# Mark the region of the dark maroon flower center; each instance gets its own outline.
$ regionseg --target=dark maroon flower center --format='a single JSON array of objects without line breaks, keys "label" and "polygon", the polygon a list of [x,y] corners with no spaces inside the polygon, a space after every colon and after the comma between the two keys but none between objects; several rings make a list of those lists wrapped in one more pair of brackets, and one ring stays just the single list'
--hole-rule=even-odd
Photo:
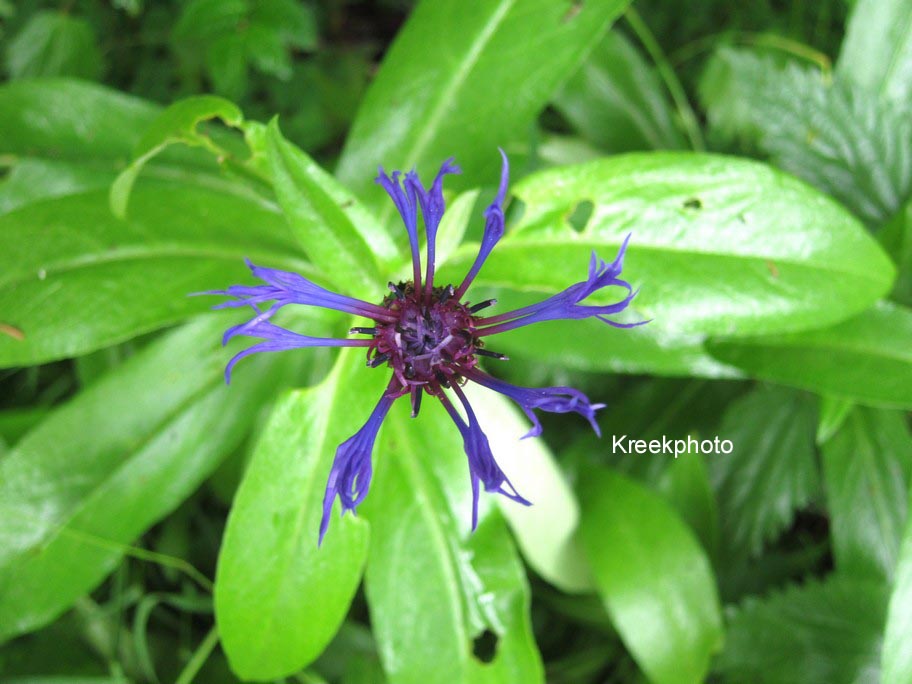
[{"label": "dark maroon flower center", "polygon": [[469,307],[455,299],[453,286],[435,287],[429,292],[415,290],[413,283],[409,281],[390,286],[393,293],[383,300],[382,305],[396,317],[392,322],[378,322],[373,330],[374,340],[368,352],[368,362],[373,368],[387,362],[404,386],[421,387],[432,394],[437,394],[441,386],[445,387],[461,379],[460,369],[473,368],[477,363],[475,355],[483,343],[475,336],[475,320]]}]

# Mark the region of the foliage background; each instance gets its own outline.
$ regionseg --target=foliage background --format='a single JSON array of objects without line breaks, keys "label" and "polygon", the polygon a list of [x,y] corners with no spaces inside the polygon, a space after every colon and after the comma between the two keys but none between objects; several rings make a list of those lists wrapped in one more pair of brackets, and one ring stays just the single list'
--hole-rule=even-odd
[{"label": "foliage background", "polygon": [[[912,530],[907,518],[912,452],[908,410],[912,405],[912,6],[903,0],[707,2],[503,0],[348,0],[0,1],[0,52],[7,81],[0,89],[0,545],[0,680],[7,682],[614,682],[911,682]],[[576,321],[504,336],[500,348],[513,359],[495,370],[523,384],[573,384],[604,402],[601,442],[570,416],[546,416],[543,438],[519,443],[526,423],[497,397],[473,395],[500,462],[535,507],[521,510],[486,499],[478,532],[468,535],[469,487],[456,430],[431,406],[416,422],[394,410],[375,450],[376,479],[359,519],[334,520],[323,550],[314,547],[320,500],[334,447],[361,424],[380,390],[381,379],[352,354],[313,350],[247,360],[226,389],[219,335],[233,320],[185,294],[245,281],[244,256],[373,300],[404,267],[403,233],[371,182],[376,164],[428,172],[454,154],[466,172],[454,181],[439,249],[443,274],[458,278],[471,259],[497,175],[497,145],[509,152],[514,174],[507,236],[483,271],[473,299],[496,295],[507,308],[578,280],[592,250],[610,258],[628,230],[634,233],[625,272],[641,290],[633,315],[654,321],[629,332]],[[662,436],[732,439],[730,456],[612,455],[611,435]],[[310,311],[286,322],[320,334],[340,334],[351,322]]]}]

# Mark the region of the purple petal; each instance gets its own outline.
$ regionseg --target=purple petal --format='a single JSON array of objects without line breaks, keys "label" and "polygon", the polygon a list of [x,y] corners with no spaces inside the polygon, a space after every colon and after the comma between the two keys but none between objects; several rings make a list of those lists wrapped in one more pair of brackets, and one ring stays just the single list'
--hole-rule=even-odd
[{"label": "purple petal", "polygon": [[394,171],[391,177],[384,172],[383,168],[379,167],[375,182],[382,186],[392,199],[402,218],[408,234],[412,256],[414,284],[416,288],[420,288],[421,281],[420,276],[421,271],[417,227],[417,204],[414,183],[417,178],[414,171],[408,173],[404,185],[400,183],[401,171]]},{"label": "purple petal", "polygon": [[[628,234],[621,246],[615,260],[609,264],[601,260],[593,253],[590,262],[588,278],[541,302],[496,316],[478,319],[477,324],[484,327],[477,331],[478,337],[503,332],[534,323],[559,319],[578,319],[594,317],[612,326],[624,328],[634,327],[649,322],[645,321],[624,324],[616,322],[606,317],[625,310],[637,293],[628,282],[617,277],[622,273],[623,261],[630,235]],[[617,286],[627,290],[627,296],[612,304],[597,306],[582,305],[579,303],[595,292],[608,286]]]},{"label": "purple petal", "polygon": [[522,439],[541,435],[542,426],[533,410],[541,410],[554,413],[562,413],[575,412],[587,419],[597,435],[601,436],[600,429],[595,419],[595,412],[606,406],[602,404],[592,404],[584,393],[571,387],[559,386],[540,388],[529,388],[516,386],[487,374],[476,368],[461,371],[465,377],[483,386],[508,396],[520,406],[534,425]]},{"label": "purple petal", "polygon": [[254,353],[282,351],[298,348],[322,346],[327,347],[348,347],[369,346],[370,339],[351,339],[321,338],[302,335],[273,324],[268,318],[274,312],[270,310],[259,314],[247,322],[228,329],[223,338],[223,346],[232,338],[239,335],[261,338],[263,341],[236,354],[228,363],[225,370],[225,382],[230,385],[231,373],[236,363],[241,359]]},{"label": "purple petal", "polygon": [[495,199],[484,212],[486,222],[479,252],[473,265],[466,276],[463,282],[456,291],[456,297],[460,299],[472,282],[495,246],[504,234],[504,215],[502,207],[509,181],[509,164],[508,159],[504,151],[499,149],[502,159],[502,167],[500,183],[498,193]]},{"label": "purple petal", "polygon": [[455,164],[452,157],[443,163],[429,191],[425,190],[417,175],[413,173],[407,175],[405,183],[410,186],[417,197],[423,215],[427,239],[427,260],[425,282],[425,291],[430,292],[433,287],[433,279],[435,264],[436,233],[445,210],[445,201],[443,196],[442,187],[444,176],[448,174],[458,174],[462,172]]},{"label": "purple petal", "polygon": [[328,479],[323,501],[323,512],[320,527],[318,545],[320,545],[327,530],[334,501],[337,495],[341,502],[343,516],[346,511],[355,512],[356,507],[362,502],[368,492],[372,476],[371,454],[380,427],[396,397],[392,392],[393,380],[363,426],[351,437],[340,445],[337,449]]},{"label": "purple petal", "polygon": [[464,447],[468,460],[473,496],[472,530],[476,530],[478,515],[479,483],[483,484],[486,491],[500,494],[520,504],[531,505],[531,503],[519,494],[494,459],[487,437],[481,429],[474,412],[463,392],[457,384],[451,385],[464,407],[468,418],[468,424],[462,417],[444,394],[438,396],[459,430],[464,440]]}]

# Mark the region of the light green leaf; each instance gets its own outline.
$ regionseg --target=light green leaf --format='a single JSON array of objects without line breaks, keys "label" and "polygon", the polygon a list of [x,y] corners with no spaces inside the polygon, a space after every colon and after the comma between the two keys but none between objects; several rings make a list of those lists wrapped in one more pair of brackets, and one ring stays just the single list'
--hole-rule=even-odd
[{"label": "light green leaf", "polygon": [[805,684],[876,684],[880,682],[878,665],[881,634],[886,613],[887,589],[883,584],[833,576],[822,582],[810,580],[801,586],[793,586],[762,599],[750,598],[735,611],[730,619],[725,648],[716,666],[727,681],[763,684],[781,684],[785,682],[801,682]]},{"label": "light green leaf", "polygon": [[683,149],[687,147],[686,141],[675,123],[673,110],[657,76],[632,44],[620,31],[612,30],[604,36],[576,74],[570,78],[551,102],[583,137],[610,152],[652,149]]},{"label": "light green leaf", "polygon": [[366,294],[373,297],[383,291],[380,267],[399,255],[390,237],[361,206],[354,197],[305,153],[282,137],[277,121],[273,120],[266,131],[266,147],[276,194],[294,234],[304,251],[338,286],[354,288],[353,294]]},{"label": "light green leaf", "polygon": [[[532,633],[529,612],[529,590],[522,567],[500,515],[490,509],[494,495],[482,494],[479,528],[471,535],[471,491],[467,463],[457,429],[437,402],[426,401],[417,420],[410,420],[405,400],[391,409],[375,461],[376,478],[363,509],[371,524],[371,546],[366,575],[366,591],[381,660],[391,684],[453,684],[543,682],[542,666]],[[489,631],[498,642],[491,662],[485,663],[473,655],[473,643]]]},{"label": "light green leaf", "polygon": [[273,679],[290,675],[312,662],[321,653],[342,623],[359,583],[367,551],[368,525],[352,516],[342,520],[334,519],[321,547],[317,544],[324,492],[335,448],[357,430],[361,408],[370,413],[367,404],[377,401],[369,392],[349,392],[355,383],[362,384],[366,373],[361,352],[343,352],[332,374],[320,386],[286,395],[277,405],[248,466],[230,513],[219,557],[215,596],[220,638],[233,670],[243,679]]},{"label": "light green leaf", "polygon": [[850,400],[825,395],[820,397],[820,406],[816,440],[817,444],[821,445],[831,438],[842,425],[854,405]]},{"label": "light green leaf", "polygon": [[791,63],[783,66],[770,57],[747,50],[721,48],[713,58],[701,82],[700,91],[711,127],[726,137],[736,136],[768,153],[776,164],[836,198],[872,227],[877,227],[890,218],[912,193],[912,156],[908,152],[908,142],[912,137],[912,121],[907,113],[840,79],[833,81],[813,68]]},{"label": "light green leaf", "polygon": [[719,431],[719,438],[732,440],[733,453],[712,456],[709,463],[714,488],[718,498],[723,537],[723,547],[734,556],[741,554],[759,555],[764,543],[771,541],[791,524],[795,511],[808,503],[819,487],[814,448],[817,419],[815,403],[811,397],[779,388],[760,388],[733,403],[724,416]]},{"label": "light green leaf", "polygon": [[836,568],[843,575],[876,580],[891,580],[897,563],[902,532],[907,515],[907,497],[912,467],[912,440],[905,414],[891,411],[856,408],[851,412],[838,432],[822,447],[824,476]]},{"label": "light green leaf", "polygon": [[707,348],[714,357],[755,377],[835,396],[874,406],[912,408],[912,310],[882,301],[869,310],[842,323],[825,328],[797,333],[737,340],[710,341]]},{"label": "light green leaf", "polygon": [[722,645],[722,629],[720,607],[711,567],[705,553],[686,525],[662,498],[632,481],[607,469],[592,469],[582,474],[579,485],[583,514],[580,533],[584,548],[590,561],[597,588],[622,639],[649,680],[658,684],[692,683],[703,680],[707,675],[711,655]]},{"label": "light green leaf", "polygon": [[102,56],[96,44],[91,25],[84,19],[72,16],[65,12],[39,11],[32,14],[25,26],[9,41],[6,52],[7,70],[13,79],[49,76],[69,76],[92,80],[98,78],[102,69]]},{"label": "light green leaf", "polygon": [[718,551],[720,540],[720,526],[718,505],[711,485],[709,471],[704,458],[700,453],[694,453],[679,457],[665,469],[659,484],[659,490],[693,531],[710,557],[714,558]]},{"label": "light green leaf", "polygon": [[[789,176],[756,162],[719,156],[675,153],[631,154],[533,174],[512,189],[524,206],[520,223],[499,243],[479,274],[478,283],[552,293],[586,277],[592,252],[610,262],[627,234],[632,234],[623,274],[639,291],[626,320],[653,319],[649,325],[675,333],[718,333],[736,335],[808,328],[841,320],[870,306],[890,288],[895,271],[887,256],[856,220],[834,202]],[[466,271],[478,252],[470,244],[444,269],[451,278]],[[581,232],[569,225],[570,217],[583,202],[592,202],[594,212]],[[600,296],[614,302],[622,296],[615,292]]]},{"label": "light green leaf", "polygon": [[912,517],[908,517],[905,524],[887,616],[881,663],[882,669],[882,684],[904,684],[912,679],[912,652],[908,647],[908,636],[912,627]]},{"label": "light green leaf", "polygon": [[465,175],[452,181],[451,187],[465,188],[496,181],[500,162],[495,149],[528,128],[563,79],[572,74],[609,24],[628,4],[627,0],[604,0],[573,5],[543,0],[425,0],[417,6],[386,55],[380,71],[362,103],[338,166],[338,177],[376,209],[386,224],[394,210],[371,180],[379,163],[390,169],[408,169],[416,165],[421,174],[433,174],[445,159],[455,155]]},{"label": "light green leaf", "polygon": [[185,145],[203,147],[217,155],[224,152],[206,134],[198,131],[198,125],[203,121],[219,118],[230,126],[239,126],[243,121],[243,115],[237,106],[225,99],[209,95],[201,95],[178,101],[160,113],[140,139],[134,151],[134,160],[117,178],[111,187],[110,199],[112,212],[119,218],[125,217],[131,191],[138,175],[148,161],[170,145],[180,143]]},{"label": "light green leaf", "polygon": [[0,462],[0,641],[44,625],[93,588],[118,564],[128,544],[192,493],[225,455],[238,446],[262,405],[271,399],[276,387],[294,377],[294,367],[302,358],[266,356],[239,370],[236,383],[225,388],[222,371],[227,355],[218,345],[227,317],[211,316],[180,329],[155,342],[53,413],[18,443],[14,450]]},{"label": "light green leaf", "polygon": [[848,22],[837,65],[837,72],[870,92],[906,105],[912,93],[912,6],[904,0],[859,0],[853,8]]},{"label": "light green leaf", "polygon": [[222,288],[251,278],[243,263],[244,256],[271,266],[308,271],[283,219],[272,206],[216,189],[207,190],[148,180],[133,191],[133,215],[126,222],[114,218],[109,211],[106,192],[98,191],[35,203],[0,217],[0,309],[4,322],[22,331],[22,340],[0,334],[0,366],[29,365],[89,352],[201,313],[215,302],[210,298],[188,297],[190,293]]}]

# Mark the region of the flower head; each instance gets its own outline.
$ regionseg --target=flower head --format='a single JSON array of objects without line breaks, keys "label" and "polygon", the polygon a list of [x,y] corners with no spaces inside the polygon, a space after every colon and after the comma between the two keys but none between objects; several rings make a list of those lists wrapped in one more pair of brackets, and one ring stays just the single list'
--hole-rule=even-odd
[{"label": "flower head", "polygon": [[[470,380],[513,399],[534,424],[525,437],[541,435],[542,428],[535,411],[579,413],[599,433],[594,413],[605,405],[591,402],[584,393],[569,387],[526,388],[513,385],[484,372],[478,365],[481,357],[505,360],[506,356],[485,348],[488,336],[542,321],[593,317],[615,327],[631,327],[608,317],[625,309],[637,292],[620,277],[629,235],[612,263],[601,262],[593,252],[587,278],[537,304],[485,318],[477,314],[497,302],[493,299],[472,304],[463,297],[505,230],[503,207],[510,168],[502,150],[503,165],[498,193],[485,211],[485,227],[477,258],[460,285],[434,283],[436,234],[445,209],[442,187],[445,175],[460,172],[451,159],[444,162],[429,189],[425,189],[415,172],[386,174],[381,167],[377,180],[398,208],[408,234],[412,259],[412,280],[389,284],[390,291],[377,305],[324,289],[299,274],[247,264],[263,285],[235,286],[214,293],[231,297],[217,308],[251,306],[254,318],[225,332],[224,342],[240,334],[263,340],[231,358],[226,368],[226,381],[238,360],[255,352],[286,350],[309,346],[365,347],[369,367],[390,367],[390,382],[364,426],[337,448],[325,492],[319,540],[326,534],[335,498],[340,499],[343,513],[354,510],[367,494],[372,476],[372,453],[377,433],[395,398],[409,395],[413,417],[418,415],[424,393],[441,402],[461,434],[468,460],[473,499],[472,530],[476,525],[480,487],[526,505],[530,503],[517,492],[495,460],[485,434],[461,387]],[[341,339],[312,337],[281,328],[270,321],[276,311],[289,304],[318,306],[373,320],[373,326],[351,328],[351,334],[362,336]],[[582,305],[591,294],[612,285],[627,291],[619,301],[606,305]],[[418,232],[418,211],[423,217],[427,241],[427,264],[422,272]],[[456,396],[465,418],[449,397]]]}]

